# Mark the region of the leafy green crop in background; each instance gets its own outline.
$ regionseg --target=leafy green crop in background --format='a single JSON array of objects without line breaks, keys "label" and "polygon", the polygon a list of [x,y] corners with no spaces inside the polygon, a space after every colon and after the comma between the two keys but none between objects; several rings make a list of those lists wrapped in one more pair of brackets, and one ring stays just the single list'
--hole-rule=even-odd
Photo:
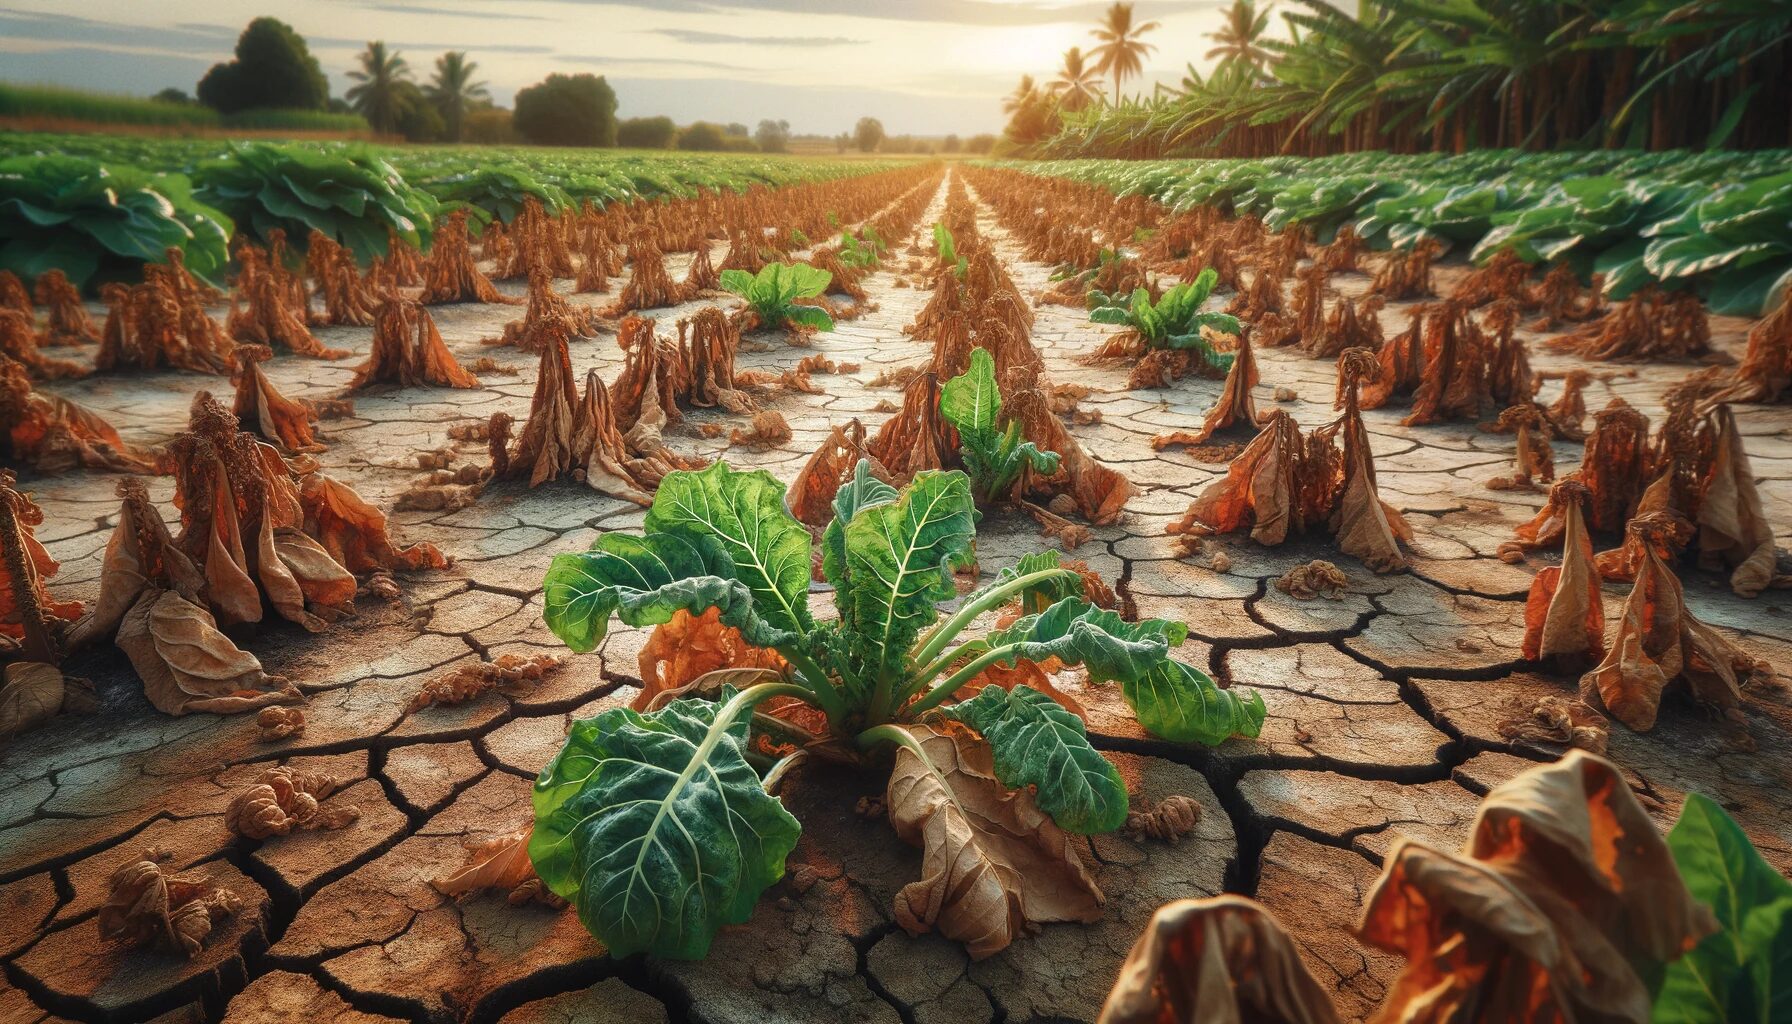
[{"label": "leafy green crop in background", "polygon": [[482,167],[447,174],[422,181],[421,187],[440,202],[444,213],[458,209],[466,209],[471,219],[481,225],[490,223],[494,218],[508,225],[521,212],[527,199],[534,197],[550,215],[577,205],[569,193],[559,186],[542,182],[525,170],[515,167]]},{"label": "leafy green crop in background", "polygon": [[202,162],[193,173],[201,197],[229,213],[242,230],[265,242],[276,228],[284,230],[290,243],[300,248],[314,229],[350,248],[362,262],[386,255],[391,236],[421,250],[430,247],[437,204],[432,196],[407,182],[395,169],[372,151],[355,148],[329,151],[306,146],[256,143],[235,146],[230,157]]},{"label": "leafy green crop in background", "polygon": [[216,284],[221,281],[233,225],[229,217],[196,198],[186,177],[178,174],[154,175],[129,165],[109,165],[83,156],[15,156],[0,161],[0,266],[29,280],[50,269],[61,269],[79,287],[110,276],[136,275],[143,263],[164,261],[168,247],[182,248],[188,268]]},{"label": "leafy green crop in background", "polygon": [[1104,186],[1119,196],[1143,194],[1178,212],[1207,205],[1235,215],[1260,215],[1271,230],[1305,224],[1324,243],[1345,223],[1374,247],[1404,247],[1427,241],[1465,250],[1478,263],[1507,248],[1531,263],[1568,262],[1584,277],[1603,272],[1609,296],[1621,298],[1649,283],[1697,289],[1717,313],[1759,316],[1792,280],[1792,151],[1690,152],[1476,150],[1460,154],[1355,153],[1315,158],[1144,160],[1064,160],[997,165]]},{"label": "leafy green crop in background", "polygon": [[[828,739],[867,758],[900,745],[937,771],[909,729],[935,708],[973,728],[990,747],[997,779],[1008,788],[1035,787],[1037,805],[1068,831],[1089,834],[1113,830],[1125,820],[1128,794],[1117,770],[1089,743],[1080,721],[1038,690],[990,687],[971,700],[940,707],[991,666],[1015,667],[1019,660],[1086,666],[1092,680],[1116,682],[1146,728],[1209,743],[1260,731],[1265,713],[1259,696],[1226,689],[1168,655],[1188,634],[1185,626],[1160,620],[1129,623],[1083,599],[1081,581],[1050,552],[1029,556],[967,596],[943,621],[938,603],[959,597],[953,571],[972,562],[977,514],[964,472],[922,472],[902,491],[878,480],[863,460],[834,497],[835,516],[822,535],[824,576],[833,588],[838,619],[820,622],[810,611],[812,536],[785,508],[784,486],[764,470],[738,472],[719,462],[700,472],[672,472],[663,479],[639,536],[607,532],[586,552],[556,556],[545,578],[544,620],[575,651],[590,651],[603,641],[612,614],[637,628],[665,623],[680,611],[699,616],[712,609],[751,644],[778,650],[789,669],[737,692],[725,687],[718,704],[685,697],[656,712],[612,711],[574,725],[565,746],[538,776],[530,855],[544,883],[577,905],[582,922],[616,955],[703,956],[720,925],[745,920],[757,898],[779,875],[801,828],[763,788],[747,754],[753,707],[771,698],[795,698],[822,712]],[[1015,599],[1026,614],[985,636],[965,639],[968,626]]]},{"label": "leafy green crop in background", "polygon": [[816,306],[798,305],[794,300],[822,296],[832,279],[831,273],[805,264],[770,263],[754,274],[735,269],[724,271],[719,278],[723,289],[746,299],[767,325],[790,325],[832,331],[834,323],[826,310]]}]

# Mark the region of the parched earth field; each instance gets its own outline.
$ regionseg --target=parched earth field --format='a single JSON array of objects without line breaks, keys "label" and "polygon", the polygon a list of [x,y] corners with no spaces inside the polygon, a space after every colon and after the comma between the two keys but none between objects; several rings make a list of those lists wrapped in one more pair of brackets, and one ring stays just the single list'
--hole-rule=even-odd
[{"label": "parched earth field", "polygon": [[[168,717],[153,712],[118,651],[88,652],[64,667],[98,684],[99,714],[59,718],[0,752],[0,1021],[607,1022],[1090,1021],[1151,912],[1170,899],[1232,891],[1254,896],[1278,913],[1345,1014],[1360,1018],[1375,1006],[1400,965],[1352,937],[1358,907],[1397,835],[1456,847],[1488,788],[1560,750],[1506,741],[1497,726],[1545,694],[1573,695],[1575,683],[1520,658],[1523,600],[1535,567],[1503,564],[1495,549],[1542,504],[1541,493],[1488,490],[1486,480],[1509,472],[1513,440],[1466,424],[1402,428],[1398,408],[1368,412],[1382,493],[1417,529],[1409,572],[1377,577],[1320,537],[1270,550],[1233,536],[1184,559],[1164,529],[1224,467],[1150,445],[1154,434],[1198,427],[1220,384],[1197,377],[1163,390],[1125,391],[1127,368],[1078,364],[1109,332],[1076,310],[1044,305],[1033,334],[1054,379],[1090,385],[1099,422],[1072,427],[1086,449],[1139,486],[1124,518],[1075,552],[1115,585],[1129,611],[1191,623],[1183,658],[1262,695],[1270,715],[1260,738],[1194,750],[1144,736],[1115,692],[1069,675],[1058,682],[1090,710],[1090,731],[1141,799],[1188,795],[1203,806],[1197,830],[1173,844],[1109,834],[1088,842],[1107,910],[1097,925],[1053,925],[980,963],[937,935],[908,936],[893,920],[892,894],[919,874],[920,854],[858,808],[885,780],[836,770],[795,776],[782,793],[804,829],[787,874],[701,963],[609,958],[569,911],[507,903],[500,892],[449,899],[429,884],[463,864],[468,845],[527,822],[531,780],[560,745],[569,721],[631,700],[644,631],[617,626],[598,653],[577,657],[528,692],[402,714],[423,681],[460,661],[566,650],[542,623],[541,578],[553,555],[583,548],[602,531],[639,528],[643,510],[575,484],[494,484],[471,508],[392,517],[400,541],[433,541],[455,560],[450,569],[404,577],[398,600],[361,595],[357,616],[317,635],[270,625],[241,642],[310,695],[304,736],[259,743],[253,715]],[[1609,752],[1664,828],[1692,789],[1718,799],[1777,868],[1792,869],[1792,702],[1771,688],[1748,701],[1746,739],[1689,703],[1671,700],[1647,735],[1613,725]],[[776,331],[752,335],[741,366],[780,371],[816,351],[860,369],[817,379],[826,394],[764,393],[795,430],[793,440],[765,451],[701,437],[700,425],[746,426],[721,410],[696,410],[666,436],[676,450],[768,469],[787,483],[834,426],[856,416],[873,428],[900,392],[866,385],[880,371],[922,361],[929,348],[900,332],[928,297],[904,243],[865,284],[878,308],[796,348]],[[407,389],[357,395],[353,418],[324,422],[324,467],[384,509],[418,476],[417,453],[453,448],[460,463],[484,461],[483,445],[451,442],[450,424],[528,410],[537,357],[480,343],[522,312],[518,306],[433,306],[444,337],[464,364],[486,354],[521,371],[471,391]],[[191,961],[161,952],[119,952],[100,942],[94,917],[112,871],[155,847],[172,867],[230,886],[245,904]],[[329,803],[360,807],[354,825],[251,842],[231,839],[221,817],[233,794],[273,762],[327,771],[346,781]],[[48,517],[37,533],[63,565],[54,593],[91,602],[118,503],[111,474],[24,479]],[[133,442],[164,443],[182,428],[194,392],[229,389],[221,378],[168,374],[100,377],[52,387],[108,416]],[[1717,575],[1688,575],[1688,607],[1762,659],[1792,669],[1792,621],[1778,592],[1743,601]],[[1792,409],[1750,406],[1735,411],[1772,521],[1792,529]],[[1259,407],[1282,407],[1308,428],[1332,420],[1333,363],[1263,349]],[[1687,366],[1595,366],[1589,408],[1620,395],[1652,417]],[[358,358],[329,363],[283,356],[265,369],[289,397],[332,398],[348,383]],[[994,512],[981,523],[980,570],[990,576],[1042,543],[1030,518]],[[1342,600],[1295,601],[1270,584],[1315,557],[1335,560],[1351,579]],[[1050,288],[1050,268],[1028,262],[985,205],[980,226],[1026,295]],[[573,343],[574,366],[613,378],[623,358],[611,333]],[[369,329],[321,328],[323,342],[366,354]],[[1739,355],[1747,323],[1714,317],[1715,345]],[[1570,366],[1531,336],[1534,364],[1546,371]],[[1555,442],[1560,473],[1579,464],[1579,446]],[[1382,312],[1390,337],[1406,324],[1405,302]],[[170,516],[171,480],[158,478],[149,493]],[[1333,285],[1354,295],[1369,278],[1344,274]],[[1617,616],[1626,589],[1607,587],[1606,613]],[[651,312],[667,332],[687,307]]]}]

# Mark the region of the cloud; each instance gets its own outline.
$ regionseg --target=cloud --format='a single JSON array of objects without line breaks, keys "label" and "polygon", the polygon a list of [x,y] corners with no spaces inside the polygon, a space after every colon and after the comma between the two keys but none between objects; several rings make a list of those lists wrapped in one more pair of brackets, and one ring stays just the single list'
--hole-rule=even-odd
[{"label": "cloud", "polygon": [[[858,0],[844,4],[836,0],[556,0],[565,3],[637,7],[655,11],[712,14],[734,11],[766,11],[798,15],[828,16],[995,27],[1008,27],[1076,22],[1094,22],[1102,18],[1110,5],[1106,0],[1068,3],[996,2],[989,0]],[[1135,22],[1221,6],[1224,0],[1135,0]]]},{"label": "cloud", "polygon": [[609,82],[619,97],[619,117],[666,115],[683,125],[695,120],[752,124],[765,117],[788,120],[797,134],[832,134],[851,130],[859,116],[878,117],[891,134],[941,135],[950,132],[966,135],[1001,129],[1000,98],[970,99],[963,96],[936,96],[898,89],[794,85],[729,78],[669,78],[647,79],[609,77]]},{"label": "cloud", "polygon": [[726,33],[670,28],[659,28],[648,31],[682,42],[694,44],[744,44],[803,47],[820,46],[863,45],[869,41],[842,37],[789,36],[740,36]]},{"label": "cloud", "polygon": [[[484,18],[491,16],[486,12],[476,11],[461,8],[452,8],[402,3],[369,3],[365,5],[368,9],[393,13],[451,17]],[[551,20],[542,15],[513,13],[506,12],[503,17],[508,21],[526,20],[535,21]]]},{"label": "cloud", "polygon": [[[33,40],[77,46],[119,46],[191,52],[198,51],[228,50],[237,33],[195,25],[181,25],[169,27],[135,25],[102,21],[71,15],[0,8],[0,38],[11,40]],[[6,69],[8,78],[19,78],[19,73],[10,67]]]},{"label": "cloud", "polygon": [[602,67],[618,66],[655,67],[663,66],[668,67],[678,66],[751,73],[755,69],[714,61],[666,58],[652,58],[559,54],[555,59],[564,62]]}]

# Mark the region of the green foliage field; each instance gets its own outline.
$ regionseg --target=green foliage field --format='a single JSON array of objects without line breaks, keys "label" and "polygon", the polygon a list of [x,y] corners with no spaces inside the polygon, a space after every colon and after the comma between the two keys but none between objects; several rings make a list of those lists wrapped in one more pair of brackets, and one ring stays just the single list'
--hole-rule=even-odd
[{"label": "green foliage field", "polygon": [[693,196],[704,190],[743,191],[755,185],[773,187],[876,173],[897,166],[902,160],[832,159],[739,154],[701,154],[519,147],[383,146],[354,142],[236,142],[219,139],[0,132],[0,266],[29,278],[57,266],[79,284],[127,276],[171,245],[185,249],[190,267],[213,279],[229,260],[228,243],[236,235],[263,242],[276,227],[301,247],[312,229],[324,231],[365,260],[384,255],[390,235],[426,249],[439,216],[466,208],[479,223],[513,218],[529,196],[539,199],[553,212],[569,206]]},{"label": "green foliage field", "polygon": [[1371,152],[1312,158],[1008,161],[998,166],[1099,185],[1120,196],[1143,194],[1178,212],[1209,204],[1235,215],[1259,215],[1272,231],[1301,223],[1324,243],[1347,223],[1376,248],[1401,248],[1427,241],[1482,262],[1506,249],[1533,263],[1570,262],[1583,277],[1604,273],[1609,296],[1619,299],[1650,283],[1699,290],[1716,312],[1758,316],[1792,278],[1792,151],[1643,152],[1608,150],[1546,153],[1484,149],[1463,154],[1400,155]]},{"label": "green foliage field", "polygon": [[366,134],[369,126],[359,115],[310,110],[258,109],[227,115],[196,103],[175,103],[131,96],[115,95],[43,85],[0,84],[0,118],[29,119],[154,128],[309,133]]}]

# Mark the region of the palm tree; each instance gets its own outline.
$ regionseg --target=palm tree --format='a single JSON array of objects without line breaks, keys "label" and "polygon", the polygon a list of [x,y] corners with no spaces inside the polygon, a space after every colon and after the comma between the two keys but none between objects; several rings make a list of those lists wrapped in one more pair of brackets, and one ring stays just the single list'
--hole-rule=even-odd
[{"label": "palm tree", "polygon": [[1225,24],[1218,30],[1206,35],[1217,44],[1205,54],[1208,59],[1219,58],[1222,63],[1240,62],[1260,71],[1271,58],[1271,53],[1256,44],[1266,29],[1272,11],[1268,5],[1259,13],[1253,0],[1235,0],[1225,14]]},{"label": "palm tree", "polygon": [[1081,47],[1073,47],[1064,54],[1064,64],[1057,77],[1050,84],[1050,88],[1059,98],[1060,105],[1064,110],[1074,112],[1083,109],[1101,98],[1097,70],[1086,63]]},{"label": "palm tree", "polygon": [[1023,74],[1014,92],[1003,100],[1003,113],[1012,115],[1032,102],[1038,91],[1036,84],[1032,76],[1028,74]]},{"label": "palm tree", "polygon": [[467,60],[465,51],[448,51],[436,59],[433,81],[424,86],[424,94],[442,116],[449,140],[457,142],[462,139],[462,126],[467,110],[482,101],[490,101],[490,95],[486,83],[472,80],[477,64]]},{"label": "palm tree", "polygon": [[1104,24],[1090,32],[1101,42],[1091,53],[1098,61],[1095,71],[1111,74],[1114,82],[1116,103],[1118,102],[1123,80],[1142,73],[1142,58],[1156,48],[1140,40],[1141,35],[1162,26],[1156,21],[1133,25],[1133,3],[1117,2],[1109,9]]},{"label": "palm tree", "polygon": [[388,52],[382,41],[371,41],[359,56],[361,69],[348,72],[349,77],[359,83],[348,90],[345,95],[355,110],[363,115],[376,133],[385,134],[394,131],[405,108],[400,83],[410,79],[410,70],[401,55],[395,51]]}]

